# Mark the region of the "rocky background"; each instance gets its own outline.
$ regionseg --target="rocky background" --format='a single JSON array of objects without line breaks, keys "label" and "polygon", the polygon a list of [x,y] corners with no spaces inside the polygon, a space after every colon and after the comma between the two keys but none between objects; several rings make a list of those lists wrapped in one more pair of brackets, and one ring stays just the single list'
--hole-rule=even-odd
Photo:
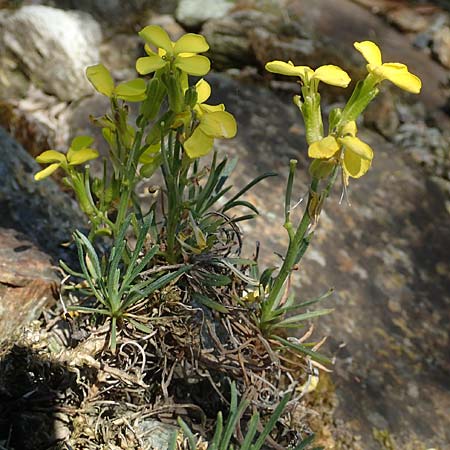
[{"label": "rocky background", "polygon": [[[74,135],[90,133],[99,138],[98,130],[92,129],[87,116],[102,114],[108,105],[104,98],[96,96],[84,77],[84,67],[102,61],[119,81],[134,77],[133,63],[143,50],[136,32],[148,23],[163,25],[174,39],[186,31],[202,32],[210,43],[215,72],[208,76],[217,102],[223,102],[236,117],[240,128],[236,139],[218,144],[221,151],[241,158],[234,177],[237,188],[264,171],[276,170],[281,176],[266,180],[247,196],[260,209],[261,216],[243,229],[250,254],[257,239],[261,242],[261,261],[275,265],[287,241],[282,224],[282,201],[289,159],[299,159],[296,194],[299,199],[306,194],[307,162],[302,123],[291,98],[299,87],[291,80],[275,78],[263,71],[264,63],[275,58],[313,66],[329,63],[339,64],[355,78],[365,75],[364,62],[352,46],[353,41],[374,40],[382,47],[384,60],[403,62],[424,81],[420,96],[407,95],[385,82],[383,92],[366,113],[360,132],[376,151],[372,170],[361,180],[351,182],[349,202],[339,203],[340,186],[328,201],[316,237],[293,281],[299,299],[304,299],[334,287],[336,293],[326,302],[336,310],[316,323],[315,337],[328,336],[328,352],[336,356],[332,386],[325,377],[311,402],[322,403],[323,414],[313,419],[325,448],[378,449],[450,449],[449,255],[450,173],[450,7],[448,1],[356,0],[129,0],[85,0],[23,1],[0,0],[0,126],[0,243],[0,341],[37,316],[54,296],[55,276],[51,266],[60,258],[71,258],[72,250],[60,244],[68,240],[72,227],[83,227],[83,218],[75,211],[71,196],[61,190],[57,179],[34,184],[32,175],[38,168],[32,157],[49,147],[63,150]],[[342,103],[344,92],[322,87],[328,105]],[[98,138],[98,149],[106,151]]]}]

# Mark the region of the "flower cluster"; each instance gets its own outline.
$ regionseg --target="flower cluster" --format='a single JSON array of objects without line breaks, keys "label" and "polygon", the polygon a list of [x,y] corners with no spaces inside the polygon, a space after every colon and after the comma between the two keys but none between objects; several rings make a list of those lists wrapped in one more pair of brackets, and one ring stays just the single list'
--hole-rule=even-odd
[{"label": "flower cluster", "polygon": [[419,93],[421,89],[421,80],[415,75],[410,73],[406,65],[398,63],[383,63],[380,48],[372,41],[354,42],[354,46],[363,56],[367,62],[368,76],[357,88],[343,111],[336,110],[337,121],[330,124],[330,131],[327,136],[323,136],[322,118],[320,112],[320,98],[318,94],[318,81],[334,86],[346,88],[351,80],[347,73],[339,67],[332,65],[324,65],[315,70],[307,66],[296,66],[291,62],[273,61],[266,64],[266,71],[283,75],[299,77],[302,83],[302,97],[296,96],[293,100],[299,107],[303,115],[307,129],[307,138],[309,145],[308,154],[312,159],[321,160],[324,164],[313,162],[311,173],[320,178],[331,173],[333,165],[339,165],[342,169],[344,182],[347,186],[349,177],[358,178],[365,174],[370,167],[373,157],[373,151],[368,144],[356,137],[356,117],[378,93],[377,85],[385,80],[389,80],[397,86],[411,93]]}]

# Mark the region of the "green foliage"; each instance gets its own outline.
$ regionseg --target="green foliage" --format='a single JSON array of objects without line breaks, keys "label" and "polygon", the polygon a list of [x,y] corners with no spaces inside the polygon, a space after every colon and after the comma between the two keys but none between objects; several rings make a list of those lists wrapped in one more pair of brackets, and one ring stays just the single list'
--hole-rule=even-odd
[{"label": "green foliage", "polygon": [[116,347],[117,325],[119,321],[127,321],[137,328],[145,332],[151,331],[144,323],[145,317],[134,316],[130,311],[136,304],[146,299],[155,292],[178,278],[190,269],[189,264],[175,271],[146,279],[142,279],[142,273],[159,250],[157,245],[146,251],[144,244],[153,216],[149,215],[144,222],[140,224],[134,249],[130,250],[125,236],[133,217],[129,215],[120,229],[113,246],[107,258],[100,258],[93,245],[86,236],[79,231],[75,231],[74,238],[77,247],[81,272],[75,272],[62,262],[62,267],[70,274],[86,281],[88,288],[83,292],[87,295],[95,297],[97,305],[93,307],[73,306],[72,309],[88,313],[104,315],[110,317],[111,323],[110,345],[113,352]]},{"label": "green foliage", "polygon": [[[241,420],[250,403],[247,399],[242,398],[238,404],[237,390],[235,384],[231,382],[231,390],[230,413],[224,423],[221,411],[217,415],[214,434],[212,438],[208,443],[208,450],[260,450],[263,446],[267,438],[274,429],[278,420],[280,419],[290,398],[289,394],[285,395],[271,415],[263,428],[261,424],[259,412],[253,413],[246,425],[246,431],[241,444],[236,444],[233,438],[237,429],[241,429]],[[197,439],[186,423],[180,417],[178,421],[184,436],[187,438],[189,450],[197,450]],[[322,446],[309,449],[314,439],[314,434],[301,441],[293,450],[323,450]],[[175,450],[177,433],[173,433],[168,450]]]}]

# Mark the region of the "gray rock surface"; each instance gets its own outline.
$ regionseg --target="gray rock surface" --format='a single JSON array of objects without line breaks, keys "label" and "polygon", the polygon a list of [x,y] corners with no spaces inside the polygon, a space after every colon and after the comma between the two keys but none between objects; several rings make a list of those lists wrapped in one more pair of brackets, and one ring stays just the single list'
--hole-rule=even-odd
[{"label": "gray rock surface", "polygon": [[[409,153],[391,145],[377,134],[360,129],[360,137],[371,145],[375,153],[373,168],[360,180],[352,180],[350,187],[351,206],[339,203],[341,188],[339,182],[327,203],[315,237],[298,272],[294,273],[293,284],[298,301],[314,297],[334,286],[336,294],[322,306],[336,308],[333,313],[317,321],[316,339],[329,335],[328,351],[338,356],[333,378],[340,404],[335,415],[342,428],[361,436],[364,450],[378,450],[379,446],[372,433],[374,429],[387,429],[401,449],[413,449],[417,441],[428,448],[443,448],[450,439],[447,412],[450,404],[448,348],[449,343],[448,312],[450,305],[450,271],[448,253],[450,246],[448,230],[449,213],[445,207],[449,195],[414,163]],[[221,100],[236,117],[239,127],[236,140],[221,143],[221,149],[240,158],[234,177],[237,189],[262,172],[276,170],[281,177],[265,180],[246,196],[260,211],[261,217],[243,226],[248,246],[252,237],[262,243],[261,256],[266,265],[280,264],[273,252],[283,253],[287,240],[283,226],[283,202],[289,159],[298,158],[299,168],[293,198],[297,200],[307,194],[307,159],[300,116],[288,96],[246,83],[235,82],[223,76],[209,76],[215,97],[211,103]]]},{"label": "gray rock surface", "polygon": [[446,26],[440,29],[435,33],[433,45],[433,50],[437,58],[446,68],[450,68],[450,27]]},{"label": "gray rock surface", "polygon": [[227,0],[179,0],[179,2],[175,14],[176,19],[184,26],[188,28],[197,28],[210,19],[224,18],[234,5],[234,2]]},{"label": "gray rock surface", "polygon": [[0,59],[7,61],[6,71],[0,79],[3,86],[2,92],[0,96],[4,98],[9,96],[9,80],[13,77],[15,72],[20,72],[45,92],[56,95],[59,99],[69,101],[93,92],[84,74],[86,66],[98,63],[99,59],[99,47],[102,37],[100,26],[91,16],[85,13],[70,11],[65,11],[41,5],[30,5],[12,11],[4,10],[0,11]]},{"label": "gray rock surface", "polygon": [[0,185],[0,227],[12,228],[25,234],[30,241],[56,258],[67,258],[71,261],[74,253],[60,245],[70,240],[71,231],[84,225],[84,218],[76,207],[72,198],[67,194],[62,192],[58,185],[51,179],[35,182],[33,176],[40,168],[33,158],[0,127],[0,176],[2,181]]},{"label": "gray rock surface", "polygon": [[143,12],[150,9],[161,14],[170,14],[174,12],[177,5],[177,0],[129,0],[125,1],[121,0],[51,0],[47,2],[61,8],[77,9],[91,13],[97,18],[105,22],[114,24],[121,23],[125,20],[133,19],[138,19]]}]

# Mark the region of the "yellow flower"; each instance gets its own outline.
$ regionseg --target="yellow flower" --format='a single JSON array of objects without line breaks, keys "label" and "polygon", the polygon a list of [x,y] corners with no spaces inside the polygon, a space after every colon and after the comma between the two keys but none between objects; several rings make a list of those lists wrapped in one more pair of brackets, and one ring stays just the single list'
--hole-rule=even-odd
[{"label": "yellow flower", "polygon": [[354,47],[361,53],[368,63],[366,67],[367,67],[368,72],[374,76],[378,83],[386,79],[390,81],[402,89],[412,93],[419,93],[422,85],[421,80],[415,75],[409,72],[406,65],[399,63],[383,63],[380,49],[376,44],[370,41],[364,41],[362,42],[355,42]]},{"label": "yellow flower", "polygon": [[319,159],[328,159],[334,157],[338,158],[343,170],[344,176],[344,181],[348,184],[348,177],[358,178],[365,174],[369,169],[373,158],[373,151],[370,146],[356,137],[357,129],[355,121],[351,121],[344,126],[338,138],[331,135],[313,143],[309,146],[308,153],[309,157]]},{"label": "yellow flower", "polygon": [[204,156],[210,152],[213,146],[215,138],[231,138],[235,136],[237,131],[237,127],[235,119],[230,113],[226,112],[223,104],[217,105],[211,105],[205,104],[206,100],[210,97],[211,89],[209,84],[205,80],[201,79],[196,85],[197,97],[197,103],[193,109],[199,122],[197,126],[191,135],[184,143],[184,148],[188,156],[192,159]]},{"label": "yellow flower", "polygon": [[132,102],[138,102],[144,100],[146,97],[146,82],[142,79],[136,79],[124,82],[116,86],[115,87],[113,79],[107,68],[103,64],[98,64],[93,66],[89,66],[86,70],[86,76],[91,83],[98,92],[108,97],[113,97]]},{"label": "yellow flower", "polygon": [[314,70],[307,66],[295,66],[290,60],[288,63],[281,61],[272,61],[267,63],[265,67],[267,71],[284,75],[300,77],[304,84],[308,84],[312,80],[317,80],[334,86],[343,87],[347,87],[351,80],[347,73],[337,66],[331,65],[324,65],[315,70]]},{"label": "yellow flower", "polygon": [[[198,76],[202,76],[209,72],[210,68],[210,62],[208,58],[197,54],[208,50],[209,46],[204,37],[198,34],[188,33],[180,37],[176,42],[172,42],[165,30],[158,26],[150,25],[141,30],[139,34],[147,43],[145,50],[149,56],[139,58],[136,63],[136,68],[137,72],[143,75],[153,72],[162,68],[172,62],[174,66],[191,75]],[[151,45],[157,49],[156,53],[148,46]]]},{"label": "yellow flower", "polygon": [[82,164],[99,156],[98,151],[88,147],[94,142],[93,138],[86,136],[79,136],[73,139],[67,155],[54,150],[49,150],[45,151],[36,158],[36,162],[43,164],[51,164],[44,169],[36,173],[34,177],[36,181],[42,180],[50,175],[60,167],[64,168],[66,171],[70,169],[68,167]]}]

